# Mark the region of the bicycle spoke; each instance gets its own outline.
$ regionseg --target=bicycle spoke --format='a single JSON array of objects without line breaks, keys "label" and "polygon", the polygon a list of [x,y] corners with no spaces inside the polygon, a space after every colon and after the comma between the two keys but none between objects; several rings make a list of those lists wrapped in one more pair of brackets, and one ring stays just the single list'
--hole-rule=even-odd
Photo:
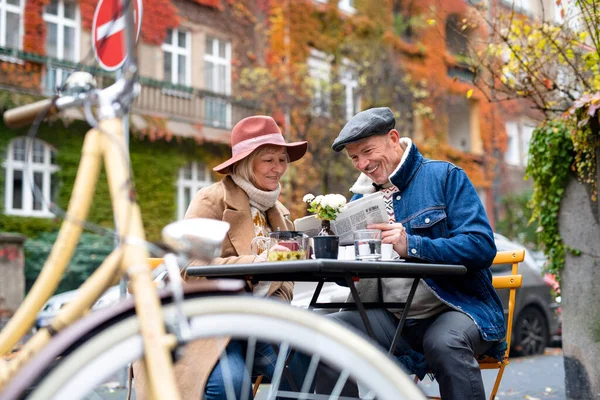
[{"label": "bicycle spoke", "polygon": [[338,400],[346,382],[349,376],[349,373],[345,368],[341,373],[331,394],[330,397],[331,400]]},{"label": "bicycle spoke", "polygon": [[279,351],[272,380],[271,381],[271,387],[267,399],[269,400],[273,400],[278,390],[285,365],[289,348],[289,344],[287,342],[283,342],[279,347]]},{"label": "bicycle spoke", "polygon": [[304,400],[308,398],[309,392],[313,382],[320,360],[320,355],[316,354],[311,357],[311,361],[307,370],[301,390],[301,395],[297,398]]},{"label": "bicycle spoke", "polygon": [[236,400],[235,390],[234,388],[232,375],[229,367],[229,363],[226,349],[221,354],[219,358],[219,362],[221,365],[222,378],[224,383],[227,400]]},{"label": "bicycle spoke", "polygon": [[252,389],[252,373],[254,364],[255,352],[257,340],[255,337],[250,337],[247,342],[246,361],[246,368],[247,372],[243,378],[240,400],[248,400],[248,394]]}]

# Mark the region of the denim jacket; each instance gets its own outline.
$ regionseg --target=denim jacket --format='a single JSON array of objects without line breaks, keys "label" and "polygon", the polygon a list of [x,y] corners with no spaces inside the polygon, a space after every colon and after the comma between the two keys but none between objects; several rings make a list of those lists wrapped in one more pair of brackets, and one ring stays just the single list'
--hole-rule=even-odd
[{"label": "denim jacket", "polygon": [[[425,278],[425,282],[442,301],[454,309],[465,313],[475,322],[483,339],[487,341],[502,340],[506,334],[503,306],[492,284],[491,264],[496,254],[496,248],[491,228],[486,213],[475,189],[463,170],[449,162],[430,160],[423,157],[409,138],[401,138],[401,145],[406,148],[400,164],[389,178],[399,191],[393,194],[393,206],[396,221],[403,224],[407,232],[409,260],[413,262],[460,264],[468,268],[465,275],[449,278]],[[350,190],[355,193],[353,200],[376,191],[372,181],[363,174]],[[506,346],[503,342],[487,353],[499,359]]]}]

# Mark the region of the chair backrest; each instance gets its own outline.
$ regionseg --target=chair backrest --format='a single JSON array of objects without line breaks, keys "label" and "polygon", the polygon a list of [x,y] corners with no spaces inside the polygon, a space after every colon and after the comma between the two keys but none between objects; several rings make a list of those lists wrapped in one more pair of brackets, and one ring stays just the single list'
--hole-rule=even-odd
[{"label": "chair backrest", "polygon": [[503,276],[493,276],[493,285],[496,290],[503,289],[510,289],[508,308],[507,333],[506,340],[508,345],[504,358],[508,359],[510,349],[511,341],[513,320],[515,307],[516,289],[522,286],[522,275],[518,273],[518,263],[523,261],[525,256],[525,252],[524,248],[519,250],[503,251],[498,252],[493,261],[493,265],[500,264],[512,264],[511,274]]},{"label": "chair backrest", "polygon": [[152,270],[156,269],[163,261],[163,258],[148,258],[149,264]]}]

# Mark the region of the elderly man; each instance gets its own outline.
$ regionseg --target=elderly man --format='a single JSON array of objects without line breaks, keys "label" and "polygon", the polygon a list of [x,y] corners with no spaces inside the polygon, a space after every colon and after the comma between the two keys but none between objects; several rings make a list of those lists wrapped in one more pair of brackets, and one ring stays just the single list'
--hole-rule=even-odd
[{"label": "elderly man", "polygon": [[[395,129],[395,118],[390,108],[374,108],[359,113],[348,122],[331,146],[336,153],[345,149],[354,166],[361,174],[351,189],[355,199],[376,191],[383,191],[390,223],[368,226],[382,231],[382,243],[390,243],[400,256],[414,262],[461,264],[467,267],[467,274],[456,278],[424,279],[418,285],[403,333],[403,341],[396,350],[406,353],[407,345],[424,356],[439,385],[442,399],[485,399],[483,381],[475,356],[486,354],[500,357],[506,345],[502,340],[506,332],[502,305],[492,285],[492,275],[489,268],[496,253],[492,230],[481,202],[472,184],[462,169],[448,162],[425,159],[409,138],[401,137]],[[397,310],[367,310],[368,315],[380,345],[389,348],[399,320]],[[381,279],[378,285],[372,285],[379,297],[388,302],[405,302],[413,279]],[[330,315],[335,319],[364,333],[365,328],[357,311],[344,311]],[[371,297],[367,288],[359,288],[360,296]],[[356,389],[346,386],[343,394],[354,395]]]}]

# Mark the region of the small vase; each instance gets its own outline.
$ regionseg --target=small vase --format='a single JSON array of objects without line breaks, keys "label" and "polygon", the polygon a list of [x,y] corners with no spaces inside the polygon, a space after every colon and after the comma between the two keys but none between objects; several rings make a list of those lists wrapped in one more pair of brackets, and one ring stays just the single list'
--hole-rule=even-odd
[{"label": "small vase", "polygon": [[322,228],[317,236],[313,237],[314,249],[315,258],[328,259],[338,259],[339,241],[339,237],[333,233],[329,220],[322,220]]},{"label": "small vase", "polygon": [[321,230],[318,234],[317,236],[336,236],[331,227],[331,224],[329,220],[322,220],[321,223]]}]

